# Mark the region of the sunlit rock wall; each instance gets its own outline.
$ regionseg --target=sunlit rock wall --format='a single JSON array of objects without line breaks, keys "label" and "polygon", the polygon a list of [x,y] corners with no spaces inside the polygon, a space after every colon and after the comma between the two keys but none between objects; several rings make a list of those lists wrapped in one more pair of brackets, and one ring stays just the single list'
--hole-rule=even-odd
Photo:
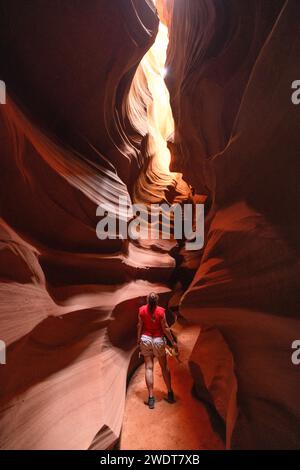
[{"label": "sunlit rock wall", "polygon": [[[169,289],[167,284],[175,265],[174,259],[162,248],[159,253],[124,240],[99,240],[96,236],[96,209],[99,204],[112,213],[117,212],[118,196],[124,196],[130,209],[134,183],[144,165],[141,149],[143,134],[134,129],[128,116],[127,99],[138,64],[155,39],[158,28],[158,20],[152,2],[128,0],[109,2],[105,0],[50,2],[1,2],[0,53],[0,73],[7,86],[7,104],[0,107],[1,242],[0,247],[0,336],[7,344],[7,365],[0,365],[0,448],[5,449],[95,449],[111,447],[120,434],[124,407],[127,373],[136,341],[136,311],[148,292],[153,291],[164,293],[161,301],[166,302]],[[125,210],[117,216],[126,221],[130,218]],[[147,124],[147,108],[142,117]]]}]

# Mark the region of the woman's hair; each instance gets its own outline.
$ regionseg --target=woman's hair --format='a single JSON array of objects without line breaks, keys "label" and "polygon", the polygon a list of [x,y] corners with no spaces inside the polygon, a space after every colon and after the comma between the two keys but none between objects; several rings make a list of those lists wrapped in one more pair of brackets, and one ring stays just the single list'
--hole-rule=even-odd
[{"label": "woman's hair", "polygon": [[155,293],[153,292],[149,294],[147,298],[147,303],[149,307],[150,311],[153,311],[156,307],[158,303],[159,296]]}]

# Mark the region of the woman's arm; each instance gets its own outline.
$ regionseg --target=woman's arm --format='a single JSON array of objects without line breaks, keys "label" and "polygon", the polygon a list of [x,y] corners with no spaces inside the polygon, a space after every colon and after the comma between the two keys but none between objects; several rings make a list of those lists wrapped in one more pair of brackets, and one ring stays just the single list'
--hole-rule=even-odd
[{"label": "woman's arm", "polygon": [[177,349],[179,348],[174,340],[174,339],[170,330],[170,328],[166,320],[165,313],[161,321],[162,328],[165,335],[169,340],[174,348]]},{"label": "woman's arm", "polygon": [[138,314],[138,318],[137,333],[137,342],[138,346],[140,344],[142,328],[142,320],[140,314]]}]

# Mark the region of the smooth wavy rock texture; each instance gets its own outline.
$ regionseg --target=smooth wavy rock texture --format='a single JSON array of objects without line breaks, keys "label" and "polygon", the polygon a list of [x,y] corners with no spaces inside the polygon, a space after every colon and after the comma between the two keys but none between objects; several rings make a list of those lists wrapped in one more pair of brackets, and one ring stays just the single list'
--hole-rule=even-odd
[{"label": "smooth wavy rock texture", "polygon": [[206,243],[197,273],[180,301],[180,312],[185,318],[202,326],[202,333],[190,359],[198,395],[213,404],[227,426],[227,446],[237,448],[299,448],[300,402],[298,393],[300,376],[291,359],[291,346],[299,332],[299,183],[300,122],[298,109],[291,102],[291,85],[299,70],[300,46],[298,35],[300,4],[294,0],[269,2],[257,0],[252,2],[203,0],[198,2],[169,2],[170,42],[167,61],[168,73],[167,79],[175,123],[175,135],[170,147],[172,151],[171,168],[182,173],[184,178],[200,192],[206,192],[211,202],[211,210],[207,217]]},{"label": "smooth wavy rock texture", "polygon": [[[132,79],[139,62],[155,40],[159,22],[151,2],[125,1],[116,2],[96,1],[88,3],[33,2],[28,10],[26,4],[15,1],[1,6],[3,26],[1,30],[1,71],[7,84],[8,96],[7,105],[1,107],[0,131],[1,139],[1,278],[0,325],[1,337],[7,344],[7,364],[1,367],[0,447],[11,449],[73,449],[106,448],[114,444],[120,433],[124,408],[127,374],[135,344],[137,308],[151,290],[168,295],[168,282],[176,262],[162,246],[160,252],[121,240],[98,240],[96,236],[96,209],[99,204],[112,213],[116,212],[119,195],[127,200],[127,209],[132,205],[133,184],[143,165],[140,149],[142,137],[131,125],[125,110]],[[129,220],[125,211],[118,216]],[[162,193],[168,186],[160,183]]]},{"label": "smooth wavy rock texture", "polygon": [[[7,105],[0,105],[0,189],[1,193],[0,246],[0,338],[7,344],[7,363],[0,366],[0,449],[107,449],[115,445],[120,437],[125,405],[127,381],[139,362],[136,351],[136,311],[150,291],[160,292],[162,304],[179,314],[183,327],[188,322],[201,329],[189,361],[195,394],[216,412],[226,428],[226,448],[300,448],[300,374],[291,361],[291,345],[300,331],[299,264],[299,158],[300,148],[299,109],[291,103],[291,82],[298,78],[300,54],[299,30],[300,8],[299,0],[157,0],[155,7],[153,0],[30,1],[0,0],[0,78],[7,84]],[[205,245],[202,251],[190,252],[174,241],[98,239],[96,233],[98,205],[128,223],[132,204],[190,202],[206,203]],[[120,195],[126,202],[121,213],[117,212]]]}]

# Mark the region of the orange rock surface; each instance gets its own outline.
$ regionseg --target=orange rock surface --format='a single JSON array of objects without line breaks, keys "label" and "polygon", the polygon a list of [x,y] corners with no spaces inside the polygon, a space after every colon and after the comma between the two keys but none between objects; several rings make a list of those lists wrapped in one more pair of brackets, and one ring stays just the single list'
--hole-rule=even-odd
[{"label": "orange rock surface", "polygon": [[[299,179],[300,129],[299,108],[291,102],[291,85],[299,72],[300,48],[299,36],[300,6],[299,0],[157,0],[157,10],[152,0],[103,0],[56,2],[52,0],[25,2],[0,0],[0,79],[6,82],[7,104],[0,106],[0,339],[7,344],[7,364],[0,366],[0,449],[106,449],[118,444],[124,417],[127,381],[138,362],[136,354],[136,313],[150,291],[161,293],[161,302],[185,320],[179,334],[182,339],[184,364],[172,364],[179,401],[172,409],[159,400],[150,427],[157,431],[156,415],[164,422],[158,441],[163,448],[187,446],[187,436],[192,448],[300,449],[300,373],[291,361],[291,345],[300,331],[300,270]],[[119,196],[125,197],[127,209],[136,201],[144,204],[205,201],[205,247],[198,252],[187,252],[184,241],[128,240],[98,240],[96,233],[98,204],[116,214]],[[150,448],[136,435],[140,410],[144,427],[150,412],[144,407],[142,371],[138,371],[129,387],[121,446]],[[211,420],[215,416],[222,424],[224,443],[214,431]],[[128,223],[130,217],[123,211],[118,218]],[[161,391],[161,379],[157,371],[157,385]],[[149,445],[156,447],[158,443],[154,438]],[[203,333],[196,339],[198,327]]]}]

